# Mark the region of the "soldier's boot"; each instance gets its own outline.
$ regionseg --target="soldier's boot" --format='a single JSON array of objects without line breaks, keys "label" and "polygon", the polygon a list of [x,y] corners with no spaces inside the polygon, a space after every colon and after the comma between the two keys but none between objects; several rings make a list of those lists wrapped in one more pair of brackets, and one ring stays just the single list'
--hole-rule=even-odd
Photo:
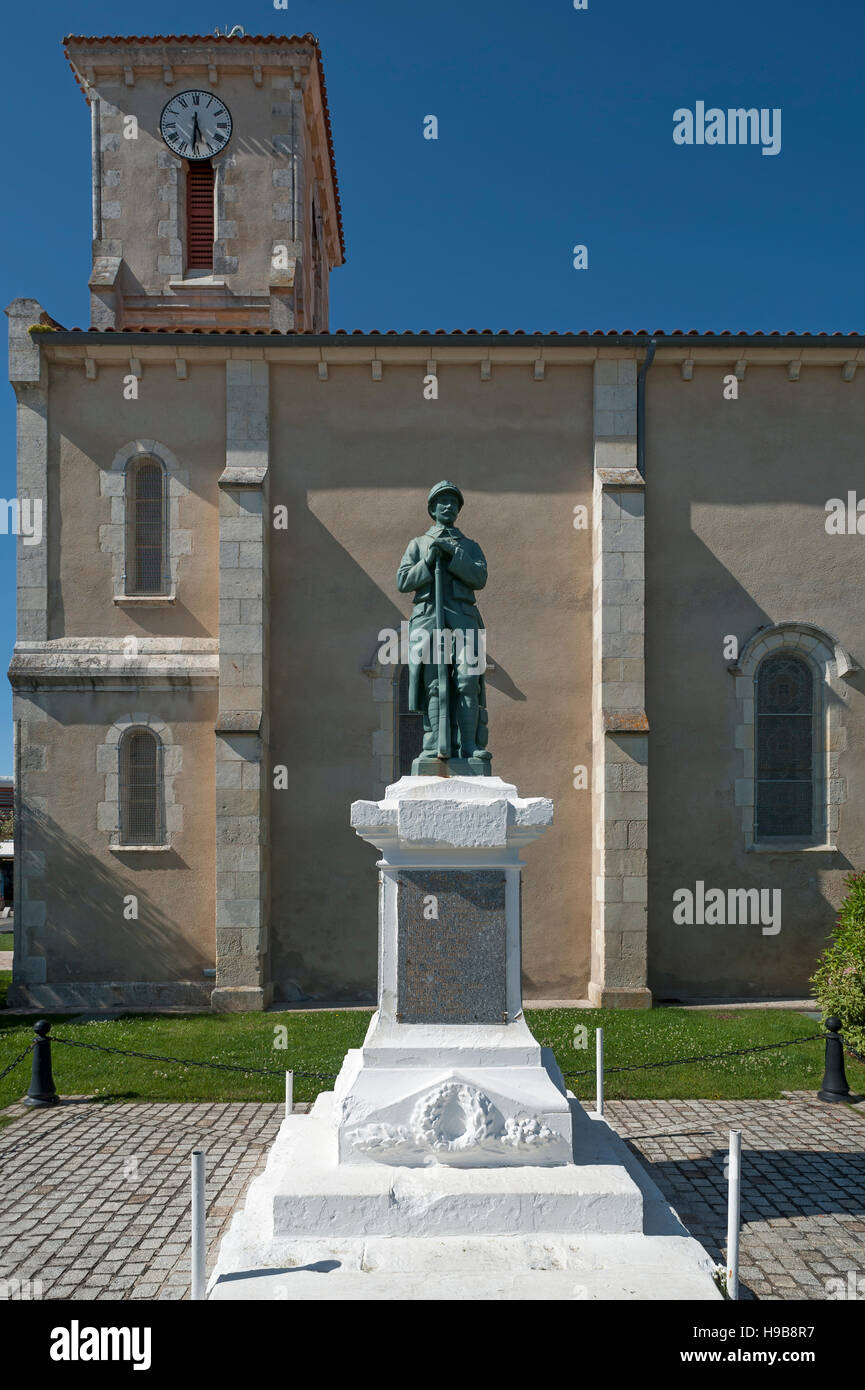
[{"label": "soldier's boot", "polygon": [[459,731],[460,751],[460,756],[465,759],[481,756],[485,759],[490,756],[477,746],[478,709],[476,701],[465,695],[461,694],[458,701],[457,710],[457,718]]},{"label": "soldier's boot", "polygon": [[424,756],[436,757],[438,752],[438,700],[437,695],[431,695],[426,704],[423,716],[424,724],[424,730],[422,750]]}]

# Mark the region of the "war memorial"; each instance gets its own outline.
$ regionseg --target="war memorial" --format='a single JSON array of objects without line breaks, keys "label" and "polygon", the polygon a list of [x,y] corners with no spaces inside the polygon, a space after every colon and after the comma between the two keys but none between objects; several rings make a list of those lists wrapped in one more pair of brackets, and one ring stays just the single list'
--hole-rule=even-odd
[{"label": "war memorial", "polygon": [[361,1049],[349,1051],[332,1092],[320,1093],[309,1115],[288,1116],[223,1245],[210,1284],[211,1299],[367,1299],[443,1298],[534,1299],[720,1299],[709,1255],[688,1234],[641,1166],[600,1116],[590,1116],[567,1089],[552,1052],[536,1042],[523,1015],[521,985],[521,853],[553,823],[553,802],[542,796],[521,797],[516,786],[493,774],[482,682],[462,657],[482,623],[476,600],[488,579],[483,549],[454,525],[464,499],[458,486],[442,480],[428,494],[433,526],[410,544],[397,574],[400,591],[413,593],[411,699],[424,718],[424,745],[411,773],[388,788],[382,801],[356,800],[351,807],[351,826],[380,854],[378,1006]]}]

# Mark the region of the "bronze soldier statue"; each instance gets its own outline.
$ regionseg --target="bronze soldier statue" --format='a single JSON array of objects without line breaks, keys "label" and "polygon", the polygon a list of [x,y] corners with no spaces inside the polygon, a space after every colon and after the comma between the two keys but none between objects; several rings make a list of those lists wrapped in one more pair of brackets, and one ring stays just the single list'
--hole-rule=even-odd
[{"label": "bronze soldier statue", "polygon": [[487,751],[488,727],[485,692],[485,629],[474,596],[487,582],[487,563],[479,545],[466,537],[454,524],[465,500],[458,486],[445,480],[431,488],[426,505],[434,522],[426,532],[410,541],[396,577],[400,593],[414,592],[414,606],[409,628],[409,708],[424,715],[423,753],[412,763],[412,775],[491,775],[491,754]]}]

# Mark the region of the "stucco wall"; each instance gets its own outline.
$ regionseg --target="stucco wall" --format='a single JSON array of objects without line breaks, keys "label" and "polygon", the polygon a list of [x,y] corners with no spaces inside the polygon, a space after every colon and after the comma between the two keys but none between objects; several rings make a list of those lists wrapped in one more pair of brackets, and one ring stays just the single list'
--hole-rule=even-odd
[{"label": "stucco wall", "polygon": [[591,763],[591,533],[573,528],[573,507],[591,498],[592,369],[548,367],[545,381],[534,382],[531,365],[494,368],[492,381],[482,382],[477,365],[439,365],[439,400],[422,397],[423,366],[385,366],[381,382],[372,381],[369,364],[331,368],[329,382],[319,382],[313,365],[272,368],[272,502],[289,506],[289,529],[273,532],[271,577],[272,761],[288,765],[293,792],[272,793],[273,886],[272,927],[273,968],[278,992],[298,988],[325,997],[374,996],[376,963],[376,875],[374,853],[348,829],[349,802],[381,791],[372,739],[379,722],[370,679],[362,672],[376,648],[379,629],[399,627],[412,602],[396,592],[395,574],[407,542],[429,525],[424,503],[429,486],[446,476],[461,485],[467,500],[458,525],[485,548],[491,578],[478,603],[488,630],[488,656],[497,668],[488,689],[493,772],[516,783],[523,795],[550,795],[556,803],[556,823],[527,854],[524,893],[524,984],[533,997],[576,997],[588,979],[590,900],[590,793],[573,789],[573,766]]},{"label": "stucco wall", "polygon": [[[590,793],[573,787],[573,769],[591,763],[591,532],[574,530],[573,507],[592,504],[592,368],[549,363],[538,382],[529,363],[493,366],[491,381],[481,381],[478,364],[438,363],[439,400],[423,399],[424,362],[386,364],[378,382],[367,363],[333,364],[322,382],[314,362],[272,362],[270,395],[271,504],[289,507],[288,530],[271,529],[271,764],[288,766],[290,791],[272,791],[272,965],[277,997],[372,998],[376,963],[375,855],[347,826],[351,800],[381,794],[381,717],[368,667],[381,628],[397,628],[412,606],[395,591],[395,572],[408,540],[426,528],[425,496],[431,483],[450,476],[467,494],[460,524],[486,551],[491,579],[480,600],[495,670],[487,682],[494,772],[556,802],[556,824],[527,854],[524,897],[524,987],[530,999],[584,996],[589,974],[592,827]],[[723,368],[698,365],[689,383],[677,367],[656,363],[648,379],[646,537],[649,752],[649,984],[657,996],[803,993],[843,892],[844,874],[865,862],[865,679],[856,673],[841,682],[839,704],[848,746],[837,751],[846,793],[834,852],[748,854],[736,784],[742,777],[735,681],[722,647],[729,634],[744,642],[762,625],[797,620],[821,627],[861,662],[865,656],[862,537],[826,535],[825,502],[857,486],[865,413],[859,382],[844,383],[837,368],[808,367],[791,383],[783,365],[749,368],[736,402],[722,399]],[[50,744],[43,777],[49,834],[75,863],[52,889],[44,937],[54,969],[71,979],[192,977],[213,957],[214,697],[200,692],[45,693],[30,738]],[[100,364],[95,382],[77,365],[52,364],[49,415],[50,637],[215,637],[217,633],[217,481],[226,459],[224,365],[189,354],[189,380],[178,380],[173,363],[145,362],[138,402],[122,399],[122,366]],[[112,519],[100,480],[123,444],[156,438],[189,474],[179,522],[191,535],[191,553],[180,560],[177,604],[155,610],[115,606],[111,555],[99,547],[99,527]],[[103,794],[94,754],[108,724],[140,707],[171,725],[185,752],[177,793],[186,810],[174,866],[119,862],[95,822]],[[708,887],[782,889],[782,930],[772,937],[753,926],[676,926],[672,892],[700,881]],[[132,891],[130,874],[144,891],[151,938],[94,907],[94,896]]]},{"label": "stucco wall", "polygon": [[[218,606],[216,559],[218,540],[217,481],[225,462],[225,366],[191,363],[189,380],[178,380],[174,365],[145,364],[137,401],[123,398],[123,378],[129,370],[109,364],[100,365],[96,381],[85,381],[81,365],[51,365],[49,404],[49,637],[150,635],[155,636],[216,637]],[[100,472],[109,472],[118,450],[134,440],[152,440],[168,446],[187,475],[185,496],[180,500],[180,527],[190,533],[190,553],[180,558],[176,604],[150,608],[115,604],[112,557],[100,544],[100,526],[112,523],[111,499],[100,491]]]},{"label": "stucco wall", "polygon": [[[799,382],[791,382],[780,365],[748,369],[737,400],[723,400],[722,375],[731,369],[697,366],[692,382],[683,381],[678,367],[656,365],[649,374],[647,414],[647,705],[650,723],[649,828],[649,984],[658,996],[802,994],[830,930],[847,871],[865,866],[865,680],[860,672],[843,681],[842,719],[847,729],[847,748],[840,753],[840,775],[847,780],[835,853],[747,853],[734,784],[742,775],[742,753],[736,746],[736,691],[723,654],[724,637],[735,634],[742,645],[759,626],[800,619],[820,626],[862,662],[865,657],[865,618],[862,601],[865,555],[862,536],[827,536],[825,502],[863,484],[862,443],[865,415],[861,378],[845,384],[838,368],[804,367]],[[782,890],[782,931],[764,936],[758,926],[674,926],[673,891],[699,881],[722,889],[759,887]]]},{"label": "stucco wall", "polygon": [[[215,694],[200,692],[139,691],[134,704],[123,692],[65,691],[16,700],[16,716],[27,721],[29,761],[24,802],[29,897],[44,904],[44,922],[29,931],[29,954],[47,957],[46,983],[203,980],[203,969],[214,965],[214,839],[213,835]],[[106,774],[97,767],[97,751],[114,721],[140,711],[163,721],[182,750],[181,768],[174,778],[175,803],[182,807],[182,826],[172,833],[170,851],[114,854],[109,849],[109,831],[98,824],[100,803],[106,798]],[[131,893],[138,897],[138,920],[124,917],[124,898]],[[43,854],[45,873],[38,873]]]}]

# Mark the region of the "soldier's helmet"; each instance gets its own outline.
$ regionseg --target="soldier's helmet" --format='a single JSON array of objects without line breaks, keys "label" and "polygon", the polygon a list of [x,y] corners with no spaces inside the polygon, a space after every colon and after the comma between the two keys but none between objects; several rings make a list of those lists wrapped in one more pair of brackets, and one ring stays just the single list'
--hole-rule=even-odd
[{"label": "soldier's helmet", "polygon": [[464,504],[463,494],[457,485],[449,481],[443,480],[435,485],[430,491],[428,496],[427,503],[428,512],[432,517],[435,500],[441,493],[448,491],[455,493],[458,499],[460,510]]}]

